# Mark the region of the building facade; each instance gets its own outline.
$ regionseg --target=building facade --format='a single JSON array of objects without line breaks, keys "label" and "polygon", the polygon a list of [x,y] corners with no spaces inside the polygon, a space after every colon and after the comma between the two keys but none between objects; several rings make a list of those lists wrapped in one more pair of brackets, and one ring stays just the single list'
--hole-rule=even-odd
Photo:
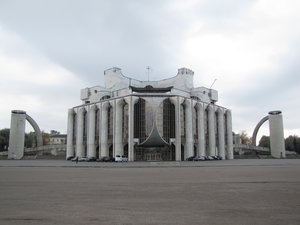
[{"label": "building facade", "polygon": [[150,161],[155,160],[182,161],[191,156],[208,156],[219,155],[226,159],[233,159],[232,122],[231,111],[216,104],[218,100],[218,91],[209,88],[193,86],[193,71],[186,68],[181,68],[175,77],[158,81],[141,81],[124,76],[119,68],[114,67],[105,71],[105,87],[98,86],[82,89],[81,94],[82,105],[71,108],[68,112],[67,151],[66,157],[74,156],[85,157],[95,157],[123,155],[128,156],[129,161]]},{"label": "building facade", "polygon": [[67,140],[67,135],[65,134],[50,134],[49,139],[49,144],[52,145],[61,145],[66,144]]}]

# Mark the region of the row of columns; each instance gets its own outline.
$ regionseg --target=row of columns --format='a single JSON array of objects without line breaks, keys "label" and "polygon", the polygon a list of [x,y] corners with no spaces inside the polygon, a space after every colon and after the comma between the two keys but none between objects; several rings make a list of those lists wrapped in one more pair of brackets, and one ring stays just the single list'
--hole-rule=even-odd
[{"label": "row of columns", "polygon": [[[206,122],[204,117],[205,109],[203,104],[197,102],[190,99],[185,99],[179,96],[169,98],[171,99],[171,103],[175,105],[175,121],[176,119],[175,128],[176,132],[175,143],[176,161],[181,161],[181,131],[180,108],[181,104],[184,104],[185,108],[185,140],[186,138],[185,147],[185,153],[184,157],[187,158],[194,155],[194,141],[192,129],[196,125],[192,123],[192,108],[196,107],[197,111],[198,143],[197,149],[198,149],[197,155],[202,156],[206,156],[206,149],[205,126]],[[208,115],[208,155],[216,155],[216,147],[218,150],[218,155],[225,159],[233,159],[233,151],[232,128],[232,119],[230,110],[226,110],[224,115],[224,110],[220,108],[217,109],[217,119],[215,116],[215,107],[211,104],[207,105]],[[216,141],[215,118],[218,122],[218,143],[216,146]],[[227,148],[225,152],[225,133],[226,135]],[[224,116],[226,116],[226,131],[225,126]]]},{"label": "row of columns", "polygon": [[[129,162],[134,160],[134,104],[138,101],[138,97],[132,96],[128,97],[107,101],[97,104],[101,112],[100,115],[101,117],[99,127],[100,157],[109,155],[108,138],[108,112],[109,106],[113,107],[113,148],[114,155],[123,155],[122,127],[123,121],[122,109],[125,102],[128,104],[128,155]],[[206,143],[205,132],[205,120],[204,116],[205,110],[204,105],[190,99],[186,99],[182,97],[177,96],[170,98],[171,102],[175,107],[175,151],[175,161],[181,161],[181,128],[180,107],[183,103],[185,107],[185,136],[186,140],[185,145],[185,158],[189,157],[194,155],[194,139],[192,129],[194,125],[192,118],[192,110],[195,106],[197,110],[198,144],[197,148],[199,156],[204,156]],[[232,128],[231,110],[226,110],[225,114],[226,118],[226,132],[224,125],[224,110],[220,108],[217,109],[218,133],[218,144],[216,146],[215,117],[215,108],[210,103],[207,107],[208,111],[208,155],[216,155],[216,147],[218,150],[218,155],[228,159],[233,159]],[[74,117],[75,114],[74,109],[70,109],[68,113],[67,157],[77,155],[81,157],[85,156],[83,139],[84,133],[84,118],[85,108],[83,107],[77,110],[76,154],[73,145]],[[96,152],[95,133],[96,115],[97,105],[90,105],[88,112],[87,151],[87,157],[97,157]],[[227,148],[225,152],[225,132],[226,136]]]},{"label": "row of columns", "polygon": [[[123,155],[123,143],[122,139],[123,135],[122,129],[123,119],[123,106],[126,102],[129,106],[128,114],[129,118],[128,123],[128,157],[130,161],[133,161],[134,155],[133,151],[134,145],[133,141],[134,137],[133,130],[134,123],[133,122],[134,105],[137,101],[138,97],[133,96],[129,96],[124,98],[104,102],[97,104],[101,112],[100,115],[99,133],[100,153],[100,157],[109,155],[108,136],[108,123],[109,119],[108,110],[111,105],[113,109],[113,118],[114,122],[113,133],[113,151],[115,155]],[[76,134],[76,148],[74,149],[73,141],[74,123],[74,119],[75,113],[74,109],[69,109],[68,116],[68,121],[67,148],[67,157],[77,155],[75,156],[81,157],[85,156],[84,149],[84,119],[85,107],[83,107],[78,109],[76,123],[77,121]],[[96,113],[97,105],[91,105],[88,110],[87,153],[87,157],[96,157],[96,145],[95,141],[96,123]]]}]

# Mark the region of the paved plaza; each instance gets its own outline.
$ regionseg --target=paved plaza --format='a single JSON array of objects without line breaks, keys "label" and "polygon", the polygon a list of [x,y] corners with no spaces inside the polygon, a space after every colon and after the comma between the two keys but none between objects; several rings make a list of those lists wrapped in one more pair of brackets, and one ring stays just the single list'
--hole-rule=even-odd
[{"label": "paved plaza", "polygon": [[0,160],[0,225],[13,225],[18,224],[43,225],[83,224],[88,225],[104,224],[145,225],[149,224],[170,225],[181,224],[226,224],[230,225],[237,224],[253,225],[300,224],[300,159],[284,159],[280,160],[272,159],[250,160],[231,160],[204,162],[145,162],[119,163],[91,163],[83,162],[77,163],[61,160]]}]

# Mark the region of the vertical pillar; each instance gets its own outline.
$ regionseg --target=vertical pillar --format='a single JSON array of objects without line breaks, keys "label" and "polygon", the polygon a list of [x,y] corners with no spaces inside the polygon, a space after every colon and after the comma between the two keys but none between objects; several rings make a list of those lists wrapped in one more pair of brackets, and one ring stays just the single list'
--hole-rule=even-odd
[{"label": "vertical pillar", "polygon": [[173,105],[174,103],[175,109],[175,119],[176,123],[175,132],[175,157],[176,161],[181,161],[181,129],[180,106],[183,102],[184,99],[182,97],[176,96],[178,97],[171,97],[170,100]]},{"label": "vertical pillar", "polygon": [[224,121],[224,114],[222,109],[220,107],[217,111],[218,115],[218,146],[219,154],[224,160],[225,158],[225,138]]},{"label": "vertical pillar", "polygon": [[226,110],[226,122],[227,138],[227,159],[231,159],[235,158],[233,156],[233,143],[232,126],[232,119],[231,110]]},{"label": "vertical pillar", "polygon": [[270,145],[271,155],[276,158],[284,158],[286,157],[285,148],[284,139],[283,122],[282,115],[281,111],[273,111],[269,112],[269,119],[270,139]]},{"label": "vertical pillar", "polygon": [[[96,127],[95,136],[95,138],[97,134],[97,130],[98,128],[98,140],[95,140],[96,144],[95,142],[96,148],[98,145],[98,155],[97,152],[97,148],[96,151],[96,157],[99,158],[101,157],[101,121],[102,111],[102,107],[101,102],[99,103],[97,103],[96,106],[97,107],[95,117],[96,115],[97,120],[95,121],[98,126],[99,127]],[[98,108],[98,111],[97,110]],[[97,114],[98,113],[98,116]]]},{"label": "vertical pillar", "polygon": [[197,114],[198,132],[198,146],[199,156],[205,156],[205,138],[204,115],[204,108],[202,104],[201,103],[197,103],[196,105],[197,109]]},{"label": "vertical pillar", "polygon": [[26,115],[26,111],[17,110],[13,110],[11,113],[11,123],[9,141],[8,155],[8,159],[20,159],[23,157],[24,153],[25,130]]},{"label": "vertical pillar", "polygon": [[128,105],[128,160],[130,161],[134,161],[134,106],[136,102],[137,102],[139,98],[135,96],[128,96],[130,97],[126,97],[125,100]]},{"label": "vertical pillar", "polygon": [[116,154],[115,153],[116,145],[115,147],[115,142],[116,134],[115,136],[116,128],[116,100],[114,99],[115,100],[110,100],[109,102],[111,106],[110,114],[112,114],[112,155],[114,158]]},{"label": "vertical pillar", "polygon": [[114,156],[119,155],[123,155],[124,153],[122,137],[123,131],[122,133],[123,117],[123,108],[124,102],[123,98],[121,99],[116,99],[115,106],[115,120],[114,145],[113,143],[114,149]]},{"label": "vertical pillar", "polygon": [[184,103],[185,105],[185,136],[186,140],[185,147],[186,149],[185,154],[186,152],[185,158],[187,158],[194,155],[193,148],[193,137],[192,120],[192,106],[191,101],[190,99],[186,99]]},{"label": "vertical pillar", "polygon": [[101,118],[99,132],[100,130],[100,157],[107,156],[109,156],[108,141],[108,108],[110,105],[108,101],[107,101],[103,103],[102,102],[101,111]]},{"label": "vertical pillar", "polygon": [[76,155],[79,157],[83,157],[84,155],[84,146],[83,142],[84,128],[84,118],[85,108],[83,107],[81,108],[79,108],[77,114],[77,127],[76,144]]},{"label": "vertical pillar", "polygon": [[89,107],[88,116],[88,138],[87,153],[87,157],[96,157],[95,140],[95,133],[96,115],[96,105],[92,105]]},{"label": "vertical pillar", "polygon": [[215,114],[214,107],[212,105],[208,105],[208,127],[209,145],[209,155],[211,156],[216,155],[216,151],[215,130]]},{"label": "vertical pillar", "polygon": [[74,156],[75,156],[73,141],[74,131],[74,116],[75,114],[74,109],[69,109],[68,112],[68,116],[67,133],[67,142],[66,159],[69,157]]},{"label": "vertical pillar", "polygon": [[239,155],[243,155],[243,151],[240,145],[241,145],[241,138],[239,134],[236,134],[233,136],[235,145],[235,150],[237,150],[239,154]]}]

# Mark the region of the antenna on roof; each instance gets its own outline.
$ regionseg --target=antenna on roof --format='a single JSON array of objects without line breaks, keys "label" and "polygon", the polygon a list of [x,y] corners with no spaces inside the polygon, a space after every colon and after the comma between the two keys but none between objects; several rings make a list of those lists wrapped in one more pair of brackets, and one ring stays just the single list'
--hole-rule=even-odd
[{"label": "antenna on roof", "polygon": [[215,78],[212,84],[209,89],[211,89],[214,84],[217,80],[216,78]]},{"label": "antenna on roof", "polygon": [[147,69],[148,81],[149,82],[150,71],[150,67],[149,66],[145,69]]}]

